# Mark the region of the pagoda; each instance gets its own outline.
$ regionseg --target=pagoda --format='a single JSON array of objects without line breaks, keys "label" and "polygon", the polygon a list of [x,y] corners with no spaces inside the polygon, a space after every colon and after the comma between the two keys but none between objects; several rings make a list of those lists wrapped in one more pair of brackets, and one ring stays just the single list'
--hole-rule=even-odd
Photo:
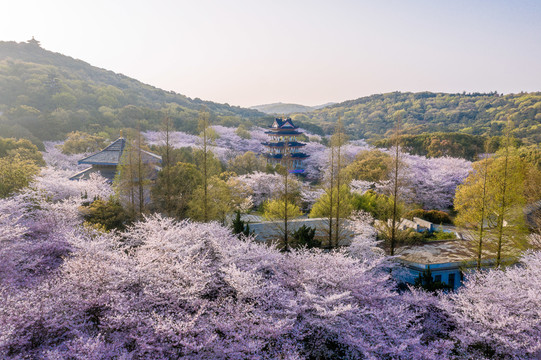
[{"label": "pagoda", "polygon": [[288,169],[290,173],[303,173],[302,161],[309,156],[300,150],[307,144],[297,141],[297,137],[303,133],[298,131],[298,127],[293,124],[291,118],[283,119],[276,118],[273,123],[265,133],[270,137],[270,141],[262,143],[269,151],[265,154],[268,163],[275,164],[280,164]]}]

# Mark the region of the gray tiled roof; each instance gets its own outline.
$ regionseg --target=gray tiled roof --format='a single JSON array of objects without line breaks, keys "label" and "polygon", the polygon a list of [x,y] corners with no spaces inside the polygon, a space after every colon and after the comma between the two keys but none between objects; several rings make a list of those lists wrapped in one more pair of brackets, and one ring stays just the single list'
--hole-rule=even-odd
[{"label": "gray tiled roof", "polygon": [[112,165],[118,165],[123,151],[125,146],[125,138],[120,137],[108,146],[101,151],[78,161],[79,164],[89,164]]},{"label": "gray tiled roof", "polygon": [[[79,164],[108,165],[118,165],[120,161],[122,154],[126,144],[126,140],[124,138],[120,137],[108,146],[101,151],[87,157],[78,161]],[[142,161],[145,163],[154,163],[159,162],[160,164],[162,160],[160,156],[150,152],[142,150]]]}]

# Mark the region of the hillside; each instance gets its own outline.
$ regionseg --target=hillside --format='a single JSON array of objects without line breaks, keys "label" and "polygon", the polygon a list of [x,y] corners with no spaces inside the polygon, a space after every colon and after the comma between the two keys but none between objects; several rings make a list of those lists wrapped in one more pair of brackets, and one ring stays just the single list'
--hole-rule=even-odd
[{"label": "hillside", "polygon": [[457,132],[474,135],[501,135],[508,118],[513,122],[513,135],[528,144],[536,144],[541,142],[541,92],[501,95],[496,93],[480,94],[454,94],[423,92],[419,93],[408,93],[394,92],[390,93],[374,95],[340,103],[307,113],[300,113],[293,115],[294,120],[311,122],[324,128],[327,132],[331,130],[334,122],[341,116],[350,135],[356,138],[381,138],[389,135],[394,126],[393,115],[396,111],[405,110],[402,121],[403,133],[414,134],[441,132]]},{"label": "hillside", "polygon": [[288,103],[284,103],[278,102],[279,103],[266,104],[262,105],[252,106],[249,108],[268,114],[286,114],[284,115],[295,113],[304,113],[323,108],[330,105],[335,103],[328,103],[316,106],[308,106],[297,104]]},{"label": "hillside", "polygon": [[190,98],[174,92],[168,92],[140,82],[126,76],[92,66],[86,62],[40,48],[39,43],[31,41],[27,43],[0,42],[0,132],[6,136],[23,136],[29,138],[44,140],[52,140],[61,138],[68,132],[74,130],[85,130],[90,131],[103,130],[111,132],[122,127],[135,127],[138,122],[145,129],[155,129],[167,112],[171,116],[177,129],[190,132],[196,132],[198,111],[203,105],[210,110],[212,123],[233,125],[263,122],[268,123],[269,119],[265,114],[254,110]]},{"label": "hillside", "polygon": [[82,130],[92,133],[103,132],[115,137],[120,128],[140,126],[142,130],[156,129],[167,114],[171,117],[177,130],[196,134],[198,113],[203,105],[210,111],[212,123],[228,126],[249,125],[268,125],[273,117],[264,113],[291,114],[297,124],[315,133],[332,132],[334,122],[341,115],[351,138],[381,139],[387,137],[394,125],[393,114],[400,109],[406,111],[401,125],[404,133],[415,134],[442,132],[455,132],[470,135],[501,135],[508,117],[514,123],[513,135],[526,144],[538,144],[541,140],[541,92],[504,95],[493,93],[484,94],[406,93],[397,92],[370,96],[335,104],[325,104],[318,107],[281,103],[262,105],[249,109],[206,101],[159,89],[123,75],[95,67],[83,61],[42,49],[37,42],[20,43],[12,42],[0,42],[0,133],[5,137],[11,136],[28,138],[38,145],[44,140],[63,139],[69,131]]}]

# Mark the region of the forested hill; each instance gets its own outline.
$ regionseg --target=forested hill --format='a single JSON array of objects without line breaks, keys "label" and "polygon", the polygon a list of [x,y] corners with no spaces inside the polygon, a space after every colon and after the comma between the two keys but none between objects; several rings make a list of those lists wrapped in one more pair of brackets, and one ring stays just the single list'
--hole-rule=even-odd
[{"label": "forested hill", "polygon": [[140,82],[126,76],[92,66],[86,62],[43,49],[37,42],[28,41],[28,43],[0,42],[0,133],[5,136],[20,136],[45,140],[62,138],[67,132],[74,130],[86,130],[91,131],[99,128],[112,131],[121,127],[135,127],[138,121],[143,128],[155,128],[167,111],[173,119],[178,130],[196,132],[198,112],[203,104],[210,110],[212,122],[228,125],[237,125],[241,123],[268,122],[268,117],[259,111],[190,98],[173,92],[168,92]]},{"label": "forested hill", "polygon": [[[256,110],[238,107],[190,98],[180,94],[165,91],[120,74],[94,67],[83,61],[40,48],[39,43],[31,41],[27,43],[0,42],[0,137],[26,137],[39,144],[41,140],[63,139],[67,133],[76,130],[91,132],[105,131],[113,138],[120,128],[140,126],[142,130],[157,128],[167,113],[172,119],[177,130],[196,134],[198,112],[203,105],[210,110],[212,123],[233,126],[244,124],[268,125],[272,121],[272,117]],[[412,134],[443,132],[456,132],[475,135],[501,135],[508,117],[514,124],[513,135],[527,144],[541,143],[541,93],[524,93],[512,95],[486,94],[404,93],[396,92],[365,97],[332,105],[305,113],[298,113],[292,116],[298,124],[320,134],[320,126],[330,133],[337,118],[341,116],[352,138],[378,139],[388,136],[394,125],[393,114],[400,109],[405,111],[402,123],[403,133]]]},{"label": "forested hill", "polygon": [[541,92],[504,95],[493,93],[454,94],[423,92],[417,93],[408,93],[395,92],[384,94],[374,95],[340,103],[304,114],[297,114],[292,117],[297,120],[308,121],[321,126],[328,131],[340,115],[349,132],[355,138],[377,138],[389,135],[394,126],[393,115],[398,110],[405,110],[402,122],[403,133],[414,134],[440,132],[457,132],[476,135],[501,135],[508,117],[514,123],[513,135],[527,143],[533,144],[541,142]]}]

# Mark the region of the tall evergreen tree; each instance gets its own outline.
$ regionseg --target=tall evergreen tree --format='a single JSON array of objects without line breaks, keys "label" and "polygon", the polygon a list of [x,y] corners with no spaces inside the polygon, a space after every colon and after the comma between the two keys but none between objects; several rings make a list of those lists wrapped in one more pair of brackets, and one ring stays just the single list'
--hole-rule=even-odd
[{"label": "tall evergreen tree", "polygon": [[483,162],[483,171],[482,192],[481,203],[480,220],[479,233],[477,255],[477,268],[479,271],[481,267],[482,257],[483,243],[485,215],[487,191],[488,164],[488,155],[489,154],[485,153],[485,158]]},{"label": "tall evergreen tree", "polygon": [[171,216],[171,212],[173,207],[172,202],[172,186],[171,169],[172,165],[171,153],[172,147],[170,139],[171,132],[173,131],[173,126],[170,116],[166,115],[163,122],[162,127],[162,135],[164,143],[164,155],[162,161],[162,168],[165,185],[164,202],[165,207],[165,211],[168,216]]},{"label": "tall evergreen tree", "polygon": [[336,151],[336,168],[334,172],[336,179],[336,203],[335,236],[334,246],[337,247],[342,233],[341,228],[343,222],[341,216],[347,216],[348,214],[341,213],[341,201],[346,200],[342,198],[342,187],[345,186],[349,193],[349,187],[347,184],[343,184],[343,173],[344,161],[342,152],[342,148],[347,141],[347,137],[345,133],[341,118],[339,116],[331,142],[334,143],[334,147]]},{"label": "tall evergreen tree", "polygon": [[203,202],[202,206],[203,214],[203,222],[209,222],[209,180],[210,176],[209,169],[209,162],[208,164],[210,147],[213,141],[213,134],[210,127],[210,115],[208,111],[205,107],[201,107],[199,114],[199,127],[201,142],[201,147],[203,154],[201,164],[199,164],[203,177]]},{"label": "tall evergreen tree", "polygon": [[136,131],[126,137],[125,144],[113,184],[116,193],[120,201],[128,210],[131,216],[140,218],[146,210],[146,200],[147,200],[151,174],[151,165],[145,161],[143,148],[144,144],[142,135],[140,131]]},{"label": "tall evergreen tree", "polygon": [[393,175],[392,179],[393,187],[392,191],[393,207],[391,221],[390,251],[390,255],[393,256],[394,255],[397,238],[397,220],[399,220],[399,216],[397,202],[398,204],[399,186],[399,174],[400,152],[400,131],[401,113],[395,114],[396,119],[394,137],[394,146],[395,150],[394,153]]}]

